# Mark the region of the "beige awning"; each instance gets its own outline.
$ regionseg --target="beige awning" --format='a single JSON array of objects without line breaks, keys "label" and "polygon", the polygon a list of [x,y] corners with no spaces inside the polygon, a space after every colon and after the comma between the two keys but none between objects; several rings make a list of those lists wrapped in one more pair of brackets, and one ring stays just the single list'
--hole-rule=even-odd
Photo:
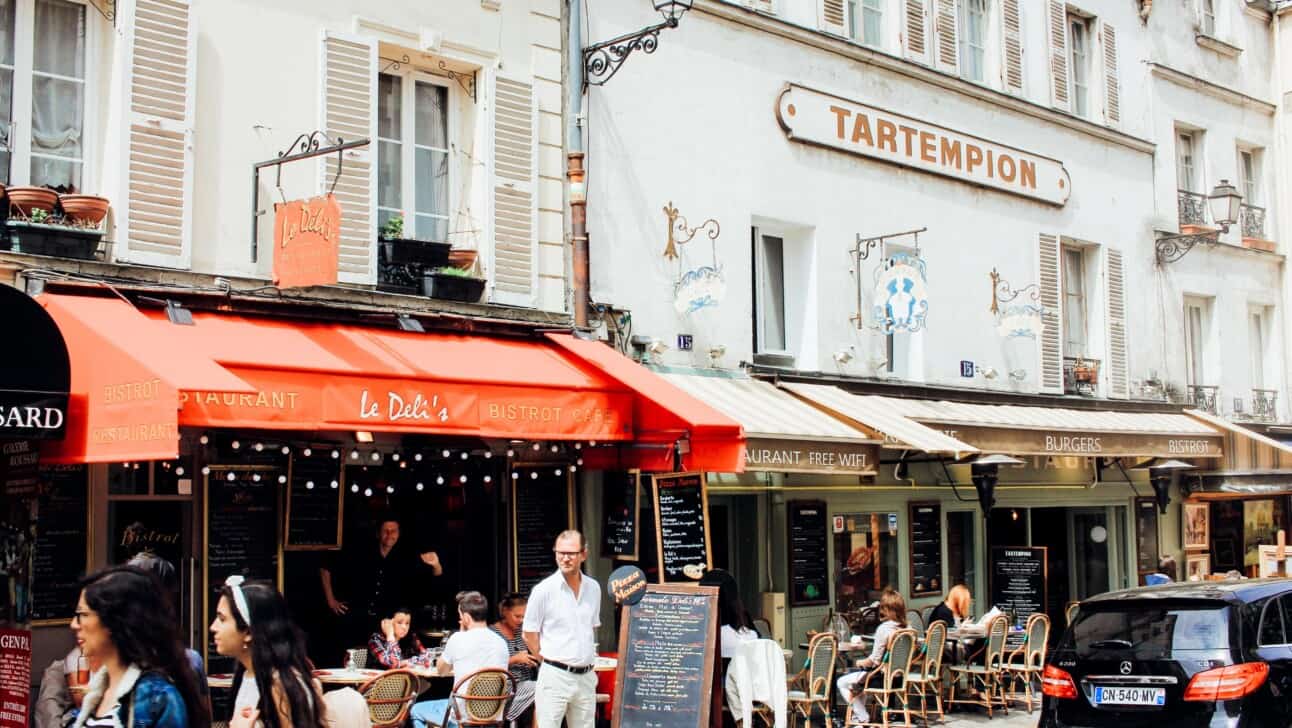
[{"label": "beige awning", "polygon": [[780,386],[818,407],[876,433],[884,438],[886,446],[903,446],[931,453],[951,454],[955,459],[979,452],[978,448],[933,428],[924,425],[906,416],[893,402],[900,401],[878,396],[851,394],[835,386],[795,382],[781,382]]},{"label": "beige awning", "polygon": [[1225,471],[1249,473],[1292,468],[1292,446],[1278,441],[1211,414],[1197,410],[1186,410],[1186,415],[1222,433],[1224,456],[1216,469]]}]

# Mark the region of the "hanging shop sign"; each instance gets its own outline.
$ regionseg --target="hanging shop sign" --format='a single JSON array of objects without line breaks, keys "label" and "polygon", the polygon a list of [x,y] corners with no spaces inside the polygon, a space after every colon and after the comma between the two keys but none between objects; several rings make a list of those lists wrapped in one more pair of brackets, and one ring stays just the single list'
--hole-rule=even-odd
[{"label": "hanging shop sign", "polygon": [[793,440],[769,438],[748,438],[746,448],[746,470],[756,472],[874,475],[879,461],[879,443],[824,442],[812,440]]},{"label": "hanging shop sign", "polygon": [[940,429],[944,434],[972,445],[984,451],[1006,453],[1013,455],[1062,455],[1092,457],[1143,457],[1222,458],[1222,436],[1180,435],[1126,432],[1071,431],[950,425],[924,422]]},{"label": "hanging shop sign", "polygon": [[776,108],[777,120],[791,141],[834,149],[907,167],[1060,206],[1066,204],[1071,190],[1071,182],[1062,162],[869,105],[794,84],[787,84],[780,94]]},{"label": "hanging shop sign", "polygon": [[68,395],[63,393],[15,390],[0,390],[0,439],[61,439],[65,432]]},{"label": "hanging shop sign", "polygon": [[879,330],[886,335],[898,332],[914,333],[924,329],[929,305],[926,281],[926,265],[924,260],[917,255],[908,253],[897,253],[887,259],[875,272],[874,303],[874,314]]},{"label": "hanging shop sign", "polygon": [[341,211],[335,195],[327,195],[275,205],[273,264],[273,282],[280,288],[332,285],[338,283],[338,264]]}]

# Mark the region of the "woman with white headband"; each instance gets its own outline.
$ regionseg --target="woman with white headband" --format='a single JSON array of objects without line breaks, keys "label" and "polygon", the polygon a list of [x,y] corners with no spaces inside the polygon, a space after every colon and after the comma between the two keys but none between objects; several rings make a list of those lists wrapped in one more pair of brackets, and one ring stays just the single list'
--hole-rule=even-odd
[{"label": "woman with white headband", "polygon": [[302,633],[290,619],[285,599],[272,587],[262,584],[244,584],[242,576],[230,576],[221,589],[215,618],[210,627],[218,654],[236,659],[233,687],[235,691],[234,713],[229,728],[252,728],[259,723],[266,728],[325,728],[321,686],[313,680]]}]

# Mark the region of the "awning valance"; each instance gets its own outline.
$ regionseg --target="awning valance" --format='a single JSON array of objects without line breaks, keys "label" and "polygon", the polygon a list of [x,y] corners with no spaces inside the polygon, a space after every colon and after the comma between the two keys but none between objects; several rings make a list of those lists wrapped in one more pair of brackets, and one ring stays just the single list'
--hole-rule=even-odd
[{"label": "awning valance", "polygon": [[1224,457],[1217,469],[1228,471],[1254,471],[1292,470],[1292,445],[1271,438],[1214,415],[1197,410],[1186,410],[1186,415],[1222,434]]},{"label": "awning valance", "polygon": [[886,397],[851,394],[835,386],[793,382],[781,382],[780,386],[819,408],[880,436],[888,447],[902,447],[938,454],[948,454],[957,459],[978,452],[978,448],[953,436],[922,424],[907,416]]}]

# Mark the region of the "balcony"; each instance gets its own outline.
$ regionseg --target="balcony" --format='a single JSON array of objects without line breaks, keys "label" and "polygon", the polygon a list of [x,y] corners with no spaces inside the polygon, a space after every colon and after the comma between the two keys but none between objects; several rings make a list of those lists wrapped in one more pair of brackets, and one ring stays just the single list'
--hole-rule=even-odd
[{"label": "balcony", "polygon": [[1215,415],[1219,415],[1218,398],[1219,386],[1195,385],[1187,385],[1188,401],[1194,408]]},{"label": "balcony", "polygon": [[1082,357],[1064,357],[1063,363],[1064,389],[1064,394],[1074,394],[1087,397],[1098,397],[1098,388],[1100,361]]},{"label": "balcony", "polygon": [[1253,388],[1252,393],[1252,410],[1251,415],[1252,419],[1263,422],[1277,422],[1277,390],[1257,389]]},{"label": "balcony", "polygon": [[1276,245],[1268,239],[1266,231],[1266,208],[1245,204],[1240,204],[1239,215],[1239,223],[1244,247],[1269,252],[1276,252]]},{"label": "balcony", "polygon": [[1182,232],[1187,232],[1184,226],[1207,226],[1207,213],[1208,199],[1205,194],[1182,190],[1177,190],[1177,200],[1179,223]]}]

